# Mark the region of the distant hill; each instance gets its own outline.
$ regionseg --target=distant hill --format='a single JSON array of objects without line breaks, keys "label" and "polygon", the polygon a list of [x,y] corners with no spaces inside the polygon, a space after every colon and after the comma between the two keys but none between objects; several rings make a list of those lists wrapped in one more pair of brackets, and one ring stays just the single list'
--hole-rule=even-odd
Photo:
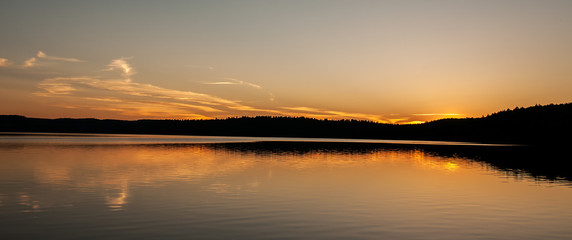
[{"label": "distant hill", "polygon": [[421,124],[411,125],[382,124],[369,121],[347,120],[321,120],[302,117],[272,117],[268,116],[231,118],[212,120],[138,120],[134,121],[116,120],[82,119],[71,119],[67,118],[53,119],[30,118],[16,115],[0,115],[0,132],[51,132],[74,133],[106,133],[151,134],[200,135],[223,136],[249,136],[296,137],[351,138],[381,139],[442,140],[486,142],[493,143],[520,143],[538,145],[549,145],[571,143],[570,136],[572,132],[572,103],[561,104],[537,105],[533,107],[509,109],[479,118],[451,119],[442,119]]},{"label": "distant hill", "polygon": [[572,103],[561,104],[539,105],[523,108],[508,109],[480,118],[456,119],[446,119],[438,120],[426,123],[419,127],[425,136],[440,136],[451,140],[455,139],[460,140],[471,139],[472,141],[495,142],[506,142],[525,143],[537,145],[550,145],[558,143],[571,143],[570,137],[572,133]]}]

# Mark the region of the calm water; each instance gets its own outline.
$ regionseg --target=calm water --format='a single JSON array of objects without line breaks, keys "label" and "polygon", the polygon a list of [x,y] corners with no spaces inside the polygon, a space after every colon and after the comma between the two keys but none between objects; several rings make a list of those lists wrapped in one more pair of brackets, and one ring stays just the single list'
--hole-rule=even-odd
[{"label": "calm water", "polygon": [[[53,136],[40,134],[25,136],[0,136],[0,234],[3,239],[533,239],[572,239],[572,189],[568,180],[560,177],[531,177],[537,173],[502,165],[502,161],[516,156],[499,153],[499,149],[506,146],[475,146],[436,148],[428,147],[354,143],[263,143],[260,138],[185,137],[74,135]],[[486,156],[479,152],[490,152],[488,148],[496,148]]]}]

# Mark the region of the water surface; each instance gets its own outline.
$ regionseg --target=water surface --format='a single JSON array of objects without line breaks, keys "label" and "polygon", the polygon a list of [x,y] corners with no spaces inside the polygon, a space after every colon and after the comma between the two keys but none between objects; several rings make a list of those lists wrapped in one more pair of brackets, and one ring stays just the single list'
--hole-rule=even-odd
[{"label": "water surface", "polygon": [[506,166],[500,159],[509,159],[523,155],[501,153],[502,146],[469,146],[421,147],[417,145],[397,145],[338,142],[280,142],[249,138],[148,136],[140,137],[122,135],[113,137],[98,135],[60,136],[38,134],[23,136],[0,136],[0,233],[8,239],[318,239],[572,239],[572,189],[568,180],[558,175],[539,175],[529,169]]}]

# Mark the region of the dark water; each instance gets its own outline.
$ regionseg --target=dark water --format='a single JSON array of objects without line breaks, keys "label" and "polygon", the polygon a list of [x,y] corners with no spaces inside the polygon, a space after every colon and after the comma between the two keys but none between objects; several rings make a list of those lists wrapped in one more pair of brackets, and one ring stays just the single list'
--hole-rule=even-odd
[{"label": "dark water", "polygon": [[[502,150],[507,146],[418,146],[358,143],[300,143],[256,142],[264,139],[200,137],[137,137],[131,136],[109,137],[99,135],[63,136],[0,136],[0,234],[3,239],[572,239],[572,189],[565,173],[528,164],[530,154]],[[555,155],[537,153],[533,157],[549,164]]]}]

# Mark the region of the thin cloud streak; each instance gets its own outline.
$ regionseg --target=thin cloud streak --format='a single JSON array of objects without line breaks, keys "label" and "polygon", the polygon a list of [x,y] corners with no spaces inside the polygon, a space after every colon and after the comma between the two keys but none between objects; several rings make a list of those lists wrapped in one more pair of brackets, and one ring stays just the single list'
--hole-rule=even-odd
[{"label": "thin cloud streak", "polygon": [[232,82],[205,82],[202,84],[213,85],[235,85],[238,83]]},{"label": "thin cloud streak", "polygon": [[46,95],[52,94],[53,95],[65,95],[70,94],[75,91],[78,90],[69,84],[63,82],[53,81],[49,79],[48,80],[40,82],[38,85],[38,87],[46,91]]},{"label": "thin cloud streak", "polygon": [[85,62],[82,60],[74,58],[60,57],[54,56],[50,56],[41,51],[38,51],[37,56],[39,58],[50,60],[60,61],[71,62]]},{"label": "thin cloud streak", "polygon": [[[182,91],[163,88],[148,84],[142,84],[126,80],[108,79],[101,79],[90,77],[77,77],[73,78],[60,77],[43,80],[38,86],[42,90],[35,95],[46,97],[64,97],[69,99],[69,106],[86,101],[99,103],[94,105],[100,110],[104,107],[110,111],[119,112],[129,115],[146,112],[140,116],[152,117],[151,112],[158,113],[154,116],[172,116],[176,111],[180,117],[182,113],[201,115],[203,119],[219,117],[226,117],[236,115],[262,115],[297,116],[304,116],[316,118],[341,119],[360,119],[386,123],[391,123],[381,116],[375,115],[327,110],[305,107],[285,107],[278,109],[268,109],[245,105],[239,102],[205,94],[188,91]],[[83,89],[92,89],[105,90],[107,94],[115,96],[111,98],[82,97]],[[145,100],[133,100],[129,97],[141,97]]]},{"label": "thin cloud streak", "polygon": [[[368,114],[339,111],[301,106],[297,107],[281,107],[267,108],[247,105],[237,100],[231,100],[207,94],[190,91],[184,91],[165,88],[149,84],[138,83],[132,80],[131,76],[135,74],[135,70],[125,58],[119,58],[111,61],[103,70],[120,72],[122,78],[118,79],[111,78],[87,76],[79,77],[58,77],[45,79],[37,85],[40,90],[34,94],[43,97],[58,98],[58,106],[68,108],[78,108],[117,113],[124,116],[137,117],[163,118],[167,117],[176,118],[194,119],[198,118],[202,119],[223,118],[234,116],[256,116],[260,115],[275,116],[302,116],[315,118],[336,120],[343,119],[351,119],[366,120],[383,123],[404,123],[421,120],[426,114],[415,117],[413,115],[389,118],[382,115]],[[263,89],[259,85],[227,77],[226,81],[205,83],[203,84],[224,85],[243,85],[258,89]],[[276,97],[269,93],[271,102]],[[36,60],[30,60],[30,65],[34,64]]]},{"label": "thin cloud streak", "polygon": [[[218,106],[229,106],[227,107],[240,106],[236,102],[204,94],[187,91],[182,91],[167,89],[148,84],[142,84],[125,80],[103,79],[88,77],[80,77],[72,78],[60,77],[47,79],[41,82],[38,87],[46,91],[37,93],[42,95],[58,93],[61,94],[68,94],[76,89],[74,86],[86,86],[101,90],[105,90],[115,94],[119,94],[160,99],[167,99],[191,102],[205,105]],[[204,111],[218,112],[218,110],[211,107],[196,107]]]},{"label": "thin cloud streak", "polygon": [[[202,110],[201,106],[186,104],[169,102],[155,101],[141,101],[112,98],[86,98],[86,100],[91,100],[95,102],[101,102],[92,107],[95,110],[99,110],[117,112],[128,115],[135,116],[142,116],[156,118],[160,115],[163,119],[165,116],[176,117],[188,119],[210,119],[210,117],[201,114],[189,112],[189,108]],[[104,101],[108,104],[101,105]]]},{"label": "thin cloud streak", "polygon": [[[372,115],[315,109],[306,107],[275,109],[268,109],[245,105],[239,102],[205,94],[188,91],[182,91],[163,88],[148,84],[143,84],[125,80],[107,79],[101,79],[90,77],[60,77],[46,79],[37,85],[42,90],[35,95],[46,97],[64,97],[70,100],[68,106],[81,105],[80,102],[99,102],[91,107],[98,106],[100,111],[103,107],[129,115],[144,112],[144,109],[148,109],[147,113],[140,116],[153,117],[148,112],[152,110],[160,116],[172,116],[175,111],[178,117],[183,113],[201,115],[203,119],[218,117],[226,117],[234,115],[270,115],[289,116],[298,115],[319,118],[327,118],[334,119],[349,118],[366,119],[379,122],[386,122],[378,116]],[[101,97],[96,98],[82,96],[84,89],[93,89],[104,90],[109,95],[116,96],[107,98]],[[145,100],[134,100],[127,96],[140,97]]]},{"label": "thin cloud streak", "polygon": [[144,118],[161,119],[169,118],[180,119],[211,119],[211,117],[190,111],[189,110],[188,106],[178,106],[175,104],[168,102],[139,101],[133,100],[109,98],[94,98],[88,97],[80,99],[68,96],[63,96],[63,98],[73,102],[74,103],[65,103],[57,105],[59,107],[71,109],[79,108],[85,110],[96,111],[113,112],[125,116],[134,117],[138,119]]},{"label": "thin cloud streak", "polygon": [[[83,62],[85,61],[79,59],[73,58],[69,58],[53,56],[50,56],[39,50],[35,57],[32,57],[24,61],[22,65],[14,65],[15,68],[29,68],[34,67],[40,65],[40,63],[39,59],[40,59],[69,62]],[[0,58],[0,67],[9,67],[14,66],[12,62],[5,58]]]},{"label": "thin cloud streak", "polygon": [[236,79],[232,78],[228,78],[224,79],[229,81],[211,82],[203,82],[203,84],[214,85],[243,85],[251,87],[258,89],[262,89],[263,88],[259,85],[252,83]]},{"label": "thin cloud streak", "polygon": [[[202,82],[202,84],[213,85],[242,85],[250,87],[261,90],[263,90],[263,87],[259,85],[252,83],[240,80],[233,78],[226,78],[224,79],[229,81],[209,82]],[[273,93],[269,92],[267,92],[269,96],[268,100],[272,102],[274,102],[276,97]]]}]

